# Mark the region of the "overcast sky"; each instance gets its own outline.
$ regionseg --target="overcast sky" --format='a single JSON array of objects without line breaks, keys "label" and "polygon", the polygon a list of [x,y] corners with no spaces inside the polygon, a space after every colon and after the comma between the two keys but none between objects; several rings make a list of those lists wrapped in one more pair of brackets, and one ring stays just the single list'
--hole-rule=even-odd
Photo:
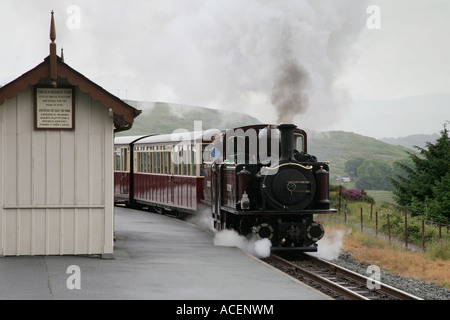
[{"label": "overcast sky", "polygon": [[[49,35],[50,11],[55,10],[58,55],[62,47],[66,63],[112,93],[124,99],[171,102],[245,112],[267,123],[292,122],[302,127],[320,130],[346,130],[377,137],[439,132],[445,120],[450,120],[450,107],[422,104],[406,109],[390,101],[417,96],[432,94],[450,94],[450,0],[203,0],[19,0],[0,0],[0,41],[0,85],[6,84],[37,65],[49,54]],[[386,104],[363,104],[368,100],[385,100]]]}]

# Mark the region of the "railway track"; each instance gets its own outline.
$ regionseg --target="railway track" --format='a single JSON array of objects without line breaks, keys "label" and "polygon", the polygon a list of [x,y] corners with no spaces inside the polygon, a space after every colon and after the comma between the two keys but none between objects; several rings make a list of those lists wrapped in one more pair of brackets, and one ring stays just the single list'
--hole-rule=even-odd
[{"label": "railway track", "polygon": [[322,259],[317,258],[304,254],[294,256],[285,256],[283,257],[273,254],[268,258],[264,259],[264,261],[281,270],[336,299],[357,300],[422,300],[422,299],[400,290],[375,280],[346,269]]}]

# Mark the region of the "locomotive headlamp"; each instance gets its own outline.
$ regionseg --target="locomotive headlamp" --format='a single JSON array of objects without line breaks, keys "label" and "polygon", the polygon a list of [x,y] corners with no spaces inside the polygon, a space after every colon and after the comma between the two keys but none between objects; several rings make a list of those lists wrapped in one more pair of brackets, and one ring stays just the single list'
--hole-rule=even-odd
[{"label": "locomotive headlamp", "polygon": [[242,210],[246,210],[250,209],[250,201],[246,192],[245,190],[244,193],[241,200],[240,199],[241,208]]},{"label": "locomotive headlamp", "polygon": [[311,241],[315,242],[321,239],[324,235],[324,229],[322,225],[316,222],[312,222],[307,228],[307,236]]}]

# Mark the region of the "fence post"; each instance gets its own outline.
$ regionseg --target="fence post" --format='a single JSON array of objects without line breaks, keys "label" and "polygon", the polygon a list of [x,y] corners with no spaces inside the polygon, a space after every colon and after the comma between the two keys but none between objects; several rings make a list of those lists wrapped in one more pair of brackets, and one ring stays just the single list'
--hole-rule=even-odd
[{"label": "fence post", "polygon": [[389,243],[391,243],[391,239],[390,224],[390,217],[388,212],[387,216],[388,232]]},{"label": "fence post", "polygon": [[371,200],[371,205],[370,218],[372,219],[373,205],[373,197]]},{"label": "fence post", "polygon": [[441,228],[442,224],[440,222],[439,224],[439,245],[441,245],[442,244],[441,239],[442,234],[441,233]]},{"label": "fence post", "polygon": [[424,219],[422,219],[422,237],[423,251],[426,251],[425,238],[425,226]]},{"label": "fence post", "polygon": [[377,210],[375,216],[376,214],[376,239],[378,236],[378,212]]},{"label": "fence post", "polygon": [[363,231],[363,211],[362,206],[360,211],[361,221],[361,231]]},{"label": "fence post", "polygon": [[344,213],[345,225],[347,225],[347,203],[345,203],[344,206]]},{"label": "fence post", "polygon": [[408,246],[408,239],[407,222],[407,210],[406,205],[404,209],[405,219],[405,247],[407,250]]},{"label": "fence post", "polygon": [[341,194],[342,188],[339,184],[338,195],[338,212],[341,213]]}]

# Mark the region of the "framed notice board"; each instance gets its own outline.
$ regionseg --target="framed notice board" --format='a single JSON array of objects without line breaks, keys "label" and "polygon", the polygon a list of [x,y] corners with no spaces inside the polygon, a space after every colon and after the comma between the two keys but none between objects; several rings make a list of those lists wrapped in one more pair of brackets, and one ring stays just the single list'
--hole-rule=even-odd
[{"label": "framed notice board", "polygon": [[35,129],[50,130],[48,129],[59,130],[74,130],[75,126],[74,105],[74,87],[68,87],[54,88],[46,87],[34,87],[34,125]]}]

